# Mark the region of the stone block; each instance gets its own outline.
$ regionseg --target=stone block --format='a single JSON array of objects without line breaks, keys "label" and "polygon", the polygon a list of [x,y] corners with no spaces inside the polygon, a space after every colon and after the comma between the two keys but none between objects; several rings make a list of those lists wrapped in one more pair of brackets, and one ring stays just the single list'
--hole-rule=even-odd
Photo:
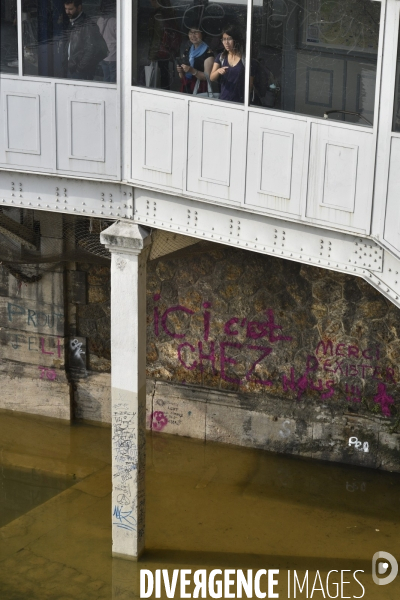
[{"label": "stone block", "polygon": [[52,335],[58,335],[62,336],[64,333],[64,310],[63,306],[45,303],[40,303],[18,298],[0,297],[0,327],[17,329],[28,332]]},{"label": "stone block", "polygon": [[7,269],[3,266],[0,266],[0,296],[8,296],[9,291],[9,273]]},{"label": "stone block", "polygon": [[51,212],[35,211],[35,220],[40,222],[40,230],[41,236],[52,238],[63,238],[63,215]]},{"label": "stone block", "polygon": [[74,416],[77,418],[106,423],[111,423],[111,375],[108,373],[97,373],[91,372],[87,377],[78,379],[74,382],[76,387],[74,394]]},{"label": "stone block", "polygon": [[297,428],[297,424],[294,419],[279,417],[269,414],[256,412],[219,404],[208,404],[207,408],[206,431],[206,440],[214,441],[262,449],[277,452],[285,452],[297,455],[300,451],[303,443],[307,444],[307,436],[311,434],[311,426],[306,433],[302,431],[300,437]]},{"label": "stone block", "polygon": [[41,274],[41,279],[33,283],[22,283],[11,274],[9,278],[9,296],[31,302],[37,304],[48,304],[62,306],[64,302],[64,286],[63,273],[58,271],[48,271]]},{"label": "stone block", "polygon": [[82,271],[69,271],[68,275],[69,295],[69,300],[72,304],[76,304],[85,305],[87,301],[87,287],[86,282],[87,276],[86,272]]},{"label": "stone block", "polygon": [[0,358],[17,362],[43,366],[55,369],[59,369],[65,367],[65,338],[59,336],[39,335],[7,328],[0,328]]},{"label": "stone block", "polygon": [[42,258],[55,257],[55,262],[59,261],[63,254],[64,248],[64,241],[65,240],[51,237],[41,237],[40,242],[40,250]]},{"label": "stone block", "polygon": [[71,416],[71,400],[70,385],[64,371],[37,367],[9,361],[3,361],[0,365],[0,377],[2,388],[2,393],[0,399],[0,408],[63,419],[70,420]]},{"label": "stone block", "polygon": [[385,470],[396,472],[400,472],[400,433],[391,433],[387,430],[379,432],[379,449],[380,467]]},{"label": "stone block", "polygon": [[171,393],[170,395],[164,394],[165,388],[156,386],[155,393],[153,399],[153,410],[151,415],[150,428],[154,431],[162,431],[182,436],[205,439],[206,402],[191,400],[186,400],[181,397],[174,397]]},{"label": "stone block", "polygon": [[354,464],[360,466],[376,468],[379,463],[378,451],[379,429],[379,423],[372,419],[349,415],[338,415],[332,418],[330,422],[322,421],[313,424],[312,443],[312,458]]}]

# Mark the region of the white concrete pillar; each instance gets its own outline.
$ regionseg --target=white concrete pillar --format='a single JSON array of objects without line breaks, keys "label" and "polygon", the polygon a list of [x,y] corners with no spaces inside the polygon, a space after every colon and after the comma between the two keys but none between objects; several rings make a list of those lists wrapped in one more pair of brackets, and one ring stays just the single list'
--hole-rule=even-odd
[{"label": "white concrete pillar", "polygon": [[112,556],[134,560],[139,558],[144,549],[145,533],[145,458],[146,446],[145,435],[146,401],[146,263],[150,239],[150,235],[138,225],[124,222],[117,222],[101,233],[101,242],[111,251],[111,359],[112,465],[112,537],[113,541]]}]

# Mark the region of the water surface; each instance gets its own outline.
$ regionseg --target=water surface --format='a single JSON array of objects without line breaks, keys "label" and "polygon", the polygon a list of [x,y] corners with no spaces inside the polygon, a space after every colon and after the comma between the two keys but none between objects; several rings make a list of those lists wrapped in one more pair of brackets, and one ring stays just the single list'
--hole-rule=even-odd
[{"label": "water surface", "polygon": [[[31,509],[32,492],[23,486],[18,489],[18,504],[29,511],[0,527],[0,600],[37,600],[124,599],[137,598],[140,568],[155,569],[261,569],[276,568],[281,570],[278,589],[281,598],[287,598],[287,570],[297,570],[300,577],[308,569],[312,580],[318,569],[323,581],[330,569],[364,570],[360,580],[366,588],[365,598],[390,600],[399,597],[400,585],[396,581],[388,586],[376,586],[371,581],[371,558],[376,551],[385,550],[400,559],[400,475],[270,454],[260,451],[154,433],[148,437],[147,488],[147,550],[140,564],[111,558],[111,442],[110,429],[81,423],[70,426],[52,420],[0,412],[0,438],[1,456],[7,470],[15,467],[48,473],[49,481],[72,481],[73,485],[50,498],[41,495],[40,504]],[[344,589],[348,596],[361,595],[361,586],[349,586]],[[322,592],[316,591],[312,598],[323,598]]]}]

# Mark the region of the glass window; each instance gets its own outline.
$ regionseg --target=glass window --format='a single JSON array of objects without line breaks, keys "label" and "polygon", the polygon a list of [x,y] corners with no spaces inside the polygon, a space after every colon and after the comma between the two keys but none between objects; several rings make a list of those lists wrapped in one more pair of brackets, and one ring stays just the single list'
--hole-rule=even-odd
[{"label": "glass window", "polygon": [[61,0],[22,0],[23,74],[28,75],[65,78],[77,80],[116,82],[116,7],[115,0],[101,0],[89,1],[73,0],[65,2]]},{"label": "glass window", "polygon": [[253,7],[252,53],[253,85],[250,101],[253,105],[332,119],[369,126],[373,125],[374,113],[375,91],[381,3],[368,0],[254,0]]},{"label": "glass window", "polygon": [[135,34],[133,65],[133,85],[136,85],[215,98],[232,102],[243,102],[244,98],[247,7],[246,0],[224,0],[209,3],[205,0],[194,0],[192,4],[184,4],[176,0],[137,0],[136,23],[134,27]]},{"label": "glass window", "polygon": [[16,0],[1,0],[0,9],[0,72],[18,74],[18,48],[17,25],[17,5]]}]

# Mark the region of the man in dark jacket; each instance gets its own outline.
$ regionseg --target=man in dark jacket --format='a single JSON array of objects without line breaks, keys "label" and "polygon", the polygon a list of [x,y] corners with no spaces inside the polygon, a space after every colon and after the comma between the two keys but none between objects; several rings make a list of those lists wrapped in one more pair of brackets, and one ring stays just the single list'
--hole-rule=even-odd
[{"label": "man in dark jacket", "polygon": [[66,13],[70,20],[67,32],[64,50],[64,65],[67,77],[72,79],[89,80],[93,80],[97,65],[108,55],[108,50],[107,45],[100,33],[97,24],[93,21],[83,12],[81,0],[72,0],[64,4]]}]

